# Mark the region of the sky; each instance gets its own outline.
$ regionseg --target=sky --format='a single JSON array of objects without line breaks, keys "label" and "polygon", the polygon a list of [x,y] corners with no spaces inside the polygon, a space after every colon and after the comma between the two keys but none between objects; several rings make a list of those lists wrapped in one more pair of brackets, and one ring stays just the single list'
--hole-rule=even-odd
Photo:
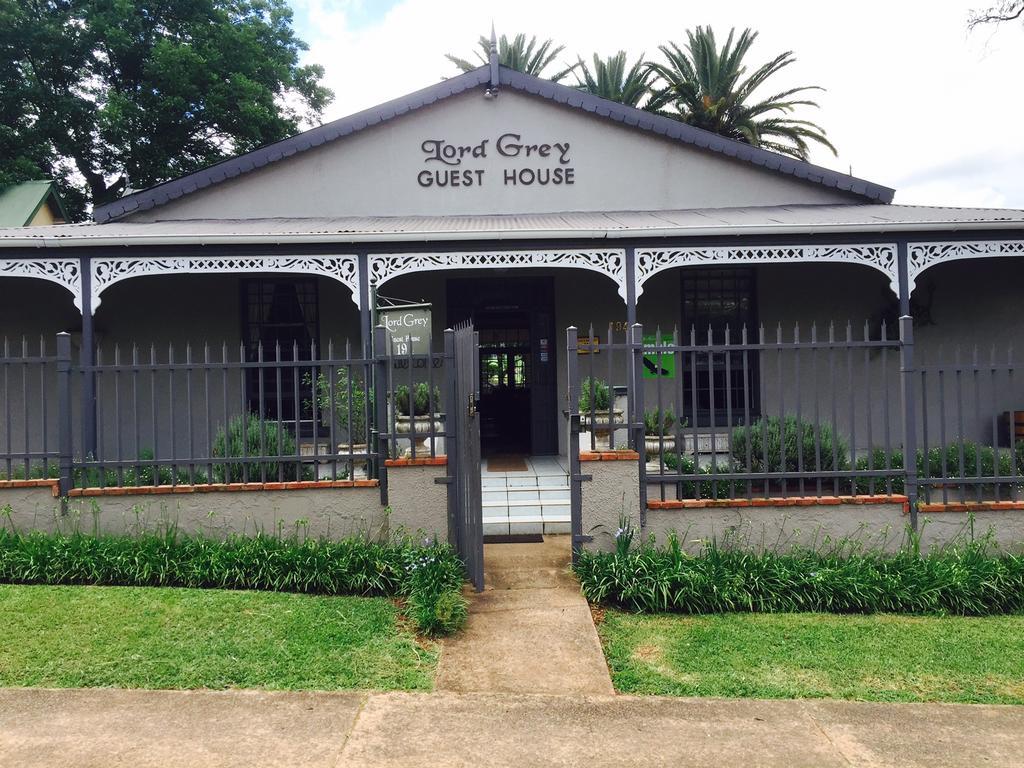
[{"label": "sky", "polygon": [[470,59],[477,38],[495,26],[499,34],[525,33],[565,44],[565,63],[626,50],[630,57],[657,58],[659,45],[669,40],[683,43],[688,28],[709,24],[722,39],[730,28],[753,27],[760,35],[748,54],[754,66],[790,49],[798,60],[776,77],[777,88],[818,84],[827,90],[816,96],[821,108],[799,113],[823,126],[840,153],[814,148],[810,161],[897,189],[896,204],[1024,208],[1024,101],[1020,79],[1024,68],[1024,23],[1019,21],[967,31],[968,12],[995,0],[861,0],[853,2],[760,2],[733,0],[726,2],[568,0],[291,0],[298,35],[310,45],[304,61],[323,65],[336,98],[325,114],[325,120],[342,117],[434,83],[458,72],[443,56],[449,52]]}]

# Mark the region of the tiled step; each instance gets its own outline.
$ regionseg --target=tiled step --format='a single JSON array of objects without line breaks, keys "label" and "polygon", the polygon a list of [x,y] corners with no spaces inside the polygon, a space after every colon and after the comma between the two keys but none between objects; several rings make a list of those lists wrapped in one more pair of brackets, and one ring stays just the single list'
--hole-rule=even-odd
[{"label": "tiled step", "polygon": [[484,522],[483,529],[483,535],[529,534],[534,533],[549,535],[570,533],[571,524],[568,520],[562,521],[553,521],[545,519],[543,522],[539,521],[521,522],[513,517],[511,521],[503,518],[495,522]]},{"label": "tiled step", "polygon": [[569,533],[570,525],[570,491],[568,474],[558,469],[545,467],[543,471],[533,474],[508,473],[500,474],[482,474],[483,529],[485,535],[540,533],[545,534]]},{"label": "tiled step", "polygon": [[549,506],[553,507],[562,506],[567,506],[571,503],[569,498],[562,499],[557,499],[509,500],[498,500],[484,501],[482,505],[484,509],[493,508],[507,508]]}]

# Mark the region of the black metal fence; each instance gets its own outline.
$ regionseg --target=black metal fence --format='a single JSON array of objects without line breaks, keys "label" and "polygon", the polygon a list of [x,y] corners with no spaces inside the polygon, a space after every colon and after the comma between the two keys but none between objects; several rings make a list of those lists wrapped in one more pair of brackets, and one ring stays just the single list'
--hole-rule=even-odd
[{"label": "black metal fence", "polygon": [[[383,337],[378,340],[379,353],[369,358],[348,343],[300,350],[298,346],[248,349],[244,346],[120,347],[97,351],[94,365],[81,364],[73,358],[70,335],[60,333],[54,342],[4,339],[0,364],[0,479],[58,479],[64,494],[72,488],[239,483],[274,483],[320,480],[380,479],[386,503],[385,458],[435,456],[443,452],[445,433],[440,391],[444,387],[446,353],[394,356]],[[92,403],[82,402],[86,391],[96,392]]]},{"label": "black metal fence", "polygon": [[582,450],[614,449],[625,441],[640,454],[642,509],[649,495],[658,500],[748,499],[797,496],[908,495],[916,524],[916,502],[955,502],[1019,500],[1024,479],[1024,385],[1018,378],[1011,350],[946,354],[916,361],[912,322],[903,318],[896,338],[885,326],[801,327],[747,330],[723,328],[647,334],[639,324],[617,338],[611,326],[602,342],[591,327],[584,338],[572,327],[568,333],[570,393],[577,393]]},{"label": "black metal fence", "polygon": [[62,399],[70,400],[70,391],[58,392],[58,366],[66,372],[71,364],[70,338],[65,335],[48,343],[45,337],[30,340],[26,337],[13,341],[3,338],[0,363],[0,479],[25,479],[57,477],[61,460],[57,403]]}]

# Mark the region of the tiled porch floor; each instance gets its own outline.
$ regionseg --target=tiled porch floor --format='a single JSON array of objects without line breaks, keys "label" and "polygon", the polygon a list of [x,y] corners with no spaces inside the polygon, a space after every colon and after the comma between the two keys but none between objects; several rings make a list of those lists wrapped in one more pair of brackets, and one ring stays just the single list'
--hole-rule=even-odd
[{"label": "tiled porch floor", "polygon": [[486,458],[481,464],[483,514],[483,531],[485,535],[520,534],[538,533],[543,534],[570,533],[570,503],[567,458],[559,456],[526,457],[527,471],[497,472],[488,471]]}]

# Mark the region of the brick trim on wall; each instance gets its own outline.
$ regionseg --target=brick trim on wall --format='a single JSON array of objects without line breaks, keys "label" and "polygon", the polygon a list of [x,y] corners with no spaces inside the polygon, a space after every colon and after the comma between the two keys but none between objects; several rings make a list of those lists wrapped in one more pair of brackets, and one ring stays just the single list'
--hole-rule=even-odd
[{"label": "brick trim on wall", "polygon": [[580,452],[579,462],[607,461],[639,461],[639,455],[636,451],[628,450],[618,450],[612,451]]},{"label": "brick trim on wall", "polygon": [[1024,501],[984,501],[962,503],[956,502],[944,503],[919,503],[919,512],[924,513],[957,513],[1024,510]]},{"label": "brick trim on wall", "polygon": [[446,466],[448,462],[447,456],[439,456],[435,457],[426,457],[389,459],[385,460],[385,466],[389,468],[417,466]]},{"label": "brick trim on wall", "polygon": [[219,483],[192,485],[182,484],[174,485],[78,488],[71,489],[68,494],[69,498],[86,497],[135,495],[155,495],[224,492],[278,491],[343,488],[376,488],[380,483],[376,480],[324,480],[320,481],[304,481],[252,483]]},{"label": "brick trim on wall", "polygon": [[784,498],[762,498],[667,500],[648,500],[647,507],[653,510],[758,507],[770,508],[779,507],[819,506],[891,504],[903,504],[904,513],[909,513],[908,497],[902,495],[863,495],[857,496],[788,497]]},{"label": "brick trim on wall", "polygon": [[39,487],[50,487],[54,498],[58,497],[59,493],[59,481],[55,479],[34,479],[30,480],[0,480],[0,490],[5,489],[19,489]]}]

